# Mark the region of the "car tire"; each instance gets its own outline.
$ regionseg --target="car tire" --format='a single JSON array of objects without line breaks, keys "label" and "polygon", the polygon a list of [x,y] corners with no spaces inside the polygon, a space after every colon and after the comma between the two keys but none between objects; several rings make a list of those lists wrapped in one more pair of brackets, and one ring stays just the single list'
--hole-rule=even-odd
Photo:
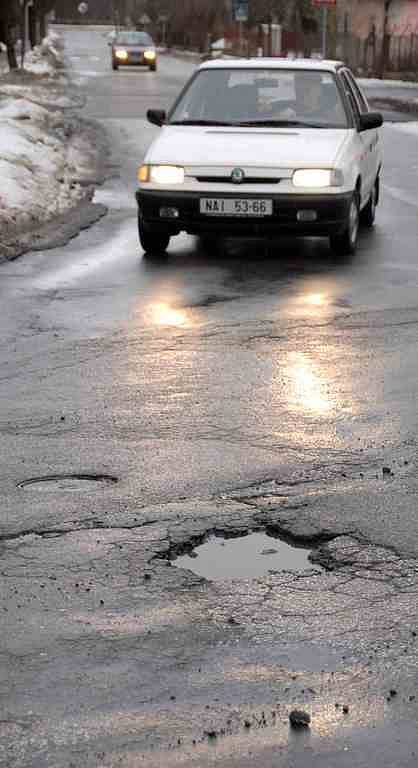
[{"label": "car tire", "polygon": [[376,208],[378,200],[379,194],[379,179],[377,179],[374,185],[368,202],[364,208],[360,213],[360,221],[361,225],[369,229],[373,228],[375,222]]},{"label": "car tire", "polygon": [[343,256],[351,255],[355,253],[357,245],[360,218],[359,203],[359,196],[356,191],[352,196],[349,208],[349,212],[345,229],[341,234],[330,236],[330,242],[331,248],[336,255]]},{"label": "car tire", "polygon": [[155,72],[157,69],[157,67],[155,63],[154,65],[150,65],[149,69],[151,72]]},{"label": "car tire", "polygon": [[112,67],[113,71],[117,71],[118,69],[118,65],[114,62],[112,62]]},{"label": "car tire", "polygon": [[168,234],[157,232],[145,227],[139,215],[138,218],[138,231],[140,243],[145,253],[150,256],[162,256],[166,251],[170,241],[170,237]]}]

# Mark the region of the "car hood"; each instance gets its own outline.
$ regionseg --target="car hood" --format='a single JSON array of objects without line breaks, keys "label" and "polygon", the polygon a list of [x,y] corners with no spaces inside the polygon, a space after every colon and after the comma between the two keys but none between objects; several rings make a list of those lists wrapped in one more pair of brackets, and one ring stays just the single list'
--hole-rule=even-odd
[{"label": "car hood", "polygon": [[349,129],[242,128],[184,126],[164,126],[159,136],[152,144],[145,159],[147,163],[163,163],[187,166],[260,166],[288,168],[323,166],[331,166],[336,162],[339,154],[350,133]]}]

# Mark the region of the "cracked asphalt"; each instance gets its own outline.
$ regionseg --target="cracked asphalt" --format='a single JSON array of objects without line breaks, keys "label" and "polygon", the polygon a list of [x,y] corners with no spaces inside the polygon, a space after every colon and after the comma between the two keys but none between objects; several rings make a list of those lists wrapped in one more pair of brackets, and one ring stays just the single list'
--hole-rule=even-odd
[{"label": "cracked asphalt", "polygon": [[[410,768],[418,763],[418,569],[416,360],[418,271],[416,263],[418,138],[389,125],[382,129],[386,164],[376,232],[362,234],[357,256],[336,263],[324,241],[224,242],[216,252],[189,236],[174,238],[166,262],[146,262],[137,242],[134,198],[135,172],[154,130],[144,119],[146,108],[168,105],[193,66],[180,58],[162,56],[158,72],[111,72],[104,36],[79,30],[66,32],[78,86],[87,97],[84,117],[99,120],[109,138],[108,179],[93,201],[108,206],[108,215],[65,246],[33,252],[0,267],[0,460],[2,471],[0,514],[0,765],[9,768],[71,768],[203,766],[279,768]],[[212,535],[239,536],[258,530],[311,551],[309,569],[273,572],[255,579],[211,582],[175,566],[175,559]],[[297,729],[290,727],[289,716],[294,709],[310,714],[310,725]]]}]

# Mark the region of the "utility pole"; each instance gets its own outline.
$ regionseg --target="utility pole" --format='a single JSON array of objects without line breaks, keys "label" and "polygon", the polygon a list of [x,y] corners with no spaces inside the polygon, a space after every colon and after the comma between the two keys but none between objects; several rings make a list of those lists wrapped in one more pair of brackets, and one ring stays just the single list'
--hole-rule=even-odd
[{"label": "utility pole", "polygon": [[328,7],[324,4],[322,8],[322,55],[325,60],[327,53],[327,36],[328,14]]},{"label": "utility pole", "polygon": [[21,68],[23,69],[25,54],[30,47],[29,32],[29,7],[33,5],[33,0],[20,0],[21,14]]}]

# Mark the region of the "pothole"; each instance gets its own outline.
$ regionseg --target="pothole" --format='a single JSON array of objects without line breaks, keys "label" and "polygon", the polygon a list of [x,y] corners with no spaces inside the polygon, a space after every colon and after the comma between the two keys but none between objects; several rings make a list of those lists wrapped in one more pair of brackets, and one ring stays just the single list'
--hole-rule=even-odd
[{"label": "pothole", "polygon": [[256,532],[237,538],[227,538],[215,535],[210,537],[207,541],[193,549],[191,553],[176,557],[173,562],[175,566],[187,569],[202,577],[212,581],[238,578],[256,578],[274,572],[293,570],[297,571],[315,568],[317,570],[324,572],[322,567],[312,563],[309,559],[311,550],[305,548],[293,546],[281,540],[270,536],[262,532]]},{"label": "pothole", "polygon": [[105,474],[75,473],[66,473],[64,474],[57,474],[27,479],[17,484],[18,488],[34,487],[35,490],[44,491],[60,490],[73,492],[74,491],[78,492],[92,489],[92,483],[97,487],[112,485],[118,482],[118,478],[114,476]]}]

